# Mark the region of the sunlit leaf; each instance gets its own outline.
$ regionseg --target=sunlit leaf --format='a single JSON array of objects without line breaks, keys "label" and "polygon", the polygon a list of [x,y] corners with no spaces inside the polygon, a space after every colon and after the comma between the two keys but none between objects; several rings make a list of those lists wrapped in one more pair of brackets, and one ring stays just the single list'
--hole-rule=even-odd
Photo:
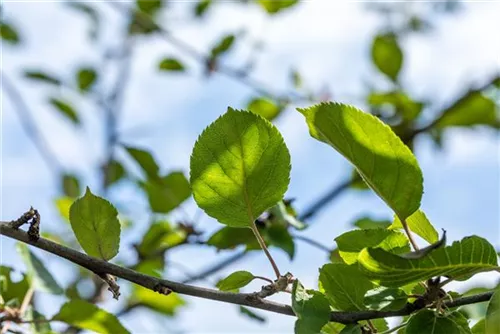
[{"label": "sunlit leaf", "polygon": [[196,202],[206,213],[224,224],[234,227],[250,227],[254,221],[258,217],[267,209],[281,200],[288,186],[290,170],[290,155],[281,135],[273,125],[259,116],[249,112],[237,111],[229,108],[228,112],[222,116],[205,129],[196,142],[191,157],[191,184]]},{"label": "sunlit leaf", "polygon": [[248,103],[247,108],[248,110],[261,116],[271,121],[277,117],[281,112],[283,108],[277,105],[269,99],[265,98],[254,98]]},{"label": "sunlit leaf", "polygon": [[299,0],[257,0],[258,3],[264,8],[267,13],[271,14],[275,14],[283,10],[293,6],[297,4]]},{"label": "sunlit leaf", "polygon": [[394,112],[402,117],[405,121],[411,121],[417,118],[421,113],[424,107],[424,103],[415,101],[411,99],[408,95],[401,91],[390,91],[392,92],[378,93],[371,93],[368,97],[368,102],[372,105],[380,107],[387,106],[392,107]]},{"label": "sunlit leaf", "polygon": [[144,256],[152,254],[168,247],[172,247],[180,244],[186,240],[186,235],[185,231],[176,228],[172,226],[169,222],[165,221],[158,221],[151,224],[149,228],[143,237],[142,240],[137,247],[138,251]]},{"label": "sunlit leaf", "polygon": [[179,295],[175,293],[171,293],[168,295],[162,295],[141,286],[135,286],[133,294],[133,300],[138,303],[161,314],[169,316],[174,316],[180,307],[184,306],[186,303]]},{"label": "sunlit leaf", "polygon": [[97,78],[97,72],[92,68],[88,67],[84,67],[79,69],[76,75],[76,79],[78,88],[82,91],[85,92],[90,90],[95,83]]},{"label": "sunlit leaf", "polygon": [[231,34],[225,36],[220,40],[218,41],[212,49],[211,52],[212,57],[215,58],[229,51],[233,45],[235,40],[235,35]]},{"label": "sunlit leaf", "polygon": [[85,195],[74,202],[70,209],[70,220],[71,226],[80,245],[87,254],[106,260],[113,258],[118,252],[120,240],[120,224],[117,217],[118,213],[114,206],[106,200],[91,193],[90,189],[87,187]]},{"label": "sunlit leaf", "polygon": [[391,129],[377,118],[351,106],[337,103],[322,103],[306,109],[297,109],[305,116],[311,136],[332,146],[353,164],[366,182],[396,213],[401,219],[405,219],[419,208],[423,190],[423,179],[421,170],[415,157],[408,147],[394,133]]},{"label": "sunlit leaf", "polygon": [[185,68],[183,64],[178,60],[174,58],[163,58],[159,64],[159,69],[163,71],[168,71],[181,72],[185,70]]},{"label": "sunlit leaf", "polygon": [[3,298],[4,304],[15,299],[20,307],[22,301],[28,290],[30,288],[30,284],[27,276],[23,274],[21,275],[21,279],[14,281],[12,276],[17,272],[12,268],[5,266],[0,265],[0,300],[2,300]]},{"label": "sunlit leaf", "polygon": [[371,53],[373,62],[378,69],[392,80],[396,82],[403,63],[403,54],[398,42],[397,37],[393,34],[377,35],[373,41]]},{"label": "sunlit leaf", "polygon": [[39,258],[28,249],[27,245],[20,243],[19,242],[16,246],[27,269],[27,273],[28,279],[33,288],[39,291],[46,292],[54,294],[62,294],[63,290],[62,289],[52,275],[46,268]]},{"label": "sunlit leaf", "polygon": [[366,309],[364,302],[364,297],[368,290],[373,289],[373,285],[368,279],[363,276],[356,265],[350,265],[340,263],[325,264],[320,270],[319,280],[331,305],[336,309],[342,311],[356,311]]},{"label": "sunlit leaf", "polygon": [[485,319],[481,319],[471,328],[471,332],[474,334],[486,334]]},{"label": "sunlit leaf", "polygon": [[120,322],[116,316],[100,308],[95,305],[80,299],[73,299],[63,305],[58,313],[53,318],[53,320],[61,321],[76,327],[103,334],[124,334],[129,332]]},{"label": "sunlit leaf", "polygon": [[433,251],[423,258],[417,259],[407,259],[383,250],[379,248],[367,248],[362,251],[358,258],[361,269],[366,276],[384,286],[393,287],[399,287],[410,283],[425,280],[437,276],[449,276],[460,281],[465,280],[477,273],[487,271],[496,270],[498,267],[496,254],[492,245],[484,239],[476,236],[471,236],[455,242],[450,246],[439,248]]},{"label": "sunlit leaf", "polygon": [[49,103],[63,116],[72,122],[72,123],[77,125],[80,124],[80,120],[76,111],[69,103],[60,99],[56,98],[50,98]]},{"label": "sunlit leaf", "polygon": [[363,229],[375,229],[386,228],[390,226],[391,224],[390,220],[385,220],[375,219],[368,217],[362,217],[353,222],[352,225],[358,228]]},{"label": "sunlit leaf", "polygon": [[345,325],[340,323],[333,322],[329,322],[322,328],[320,334],[340,334],[343,329],[344,329]]},{"label": "sunlit leaf", "polygon": [[224,291],[229,291],[241,288],[247,285],[255,278],[251,272],[245,271],[236,271],[225,278],[219,281],[216,285],[219,290]]},{"label": "sunlit leaf", "polygon": [[191,196],[191,189],[188,181],[183,172],[179,171],[175,171],[155,181],[150,180],[140,183],[143,188],[147,193],[150,206],[152,211],[158,213],[168,213],[176,208]]},{"label": "sunlit leaf", "polygon": [[292,308],[298,319],[295,321],[295,334],[316,334],[320,332],[324,325],[328,323],[330,316],[330,307],[325,296],[318,291],[310,290],[306,290],[298,280],[295,280],[293,284],[292,293]]},{"label": "sunlit leaf", "polygon": [[493,334],[500,333],[500,284],[495,290],[488,304],[485,320],[485,334]]},{"label": "sunlit leaf", "polygon": [[[435,243],[439,241],[439,235],[428,219],[423,211],[418,210],[405,220],[410,230],[418,235],[431,244]],[[392,230],[397,229],[403,229],[400,219],[396,216],[395,216],[393,224],[388,228]]]}]

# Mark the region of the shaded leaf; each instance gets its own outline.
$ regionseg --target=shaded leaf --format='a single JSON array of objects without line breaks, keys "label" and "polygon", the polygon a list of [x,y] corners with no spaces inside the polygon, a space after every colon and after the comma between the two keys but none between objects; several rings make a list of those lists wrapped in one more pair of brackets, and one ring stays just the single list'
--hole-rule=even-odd
[{"label": "shaded leaf", "polygon": [[284,201],[280,201],[274,206],[269,209],[268,212],[272,217],[272,221],[282,225],[286,227],[287,226],[293,226],[296,230],[301,230],[306,229],[307,225],[301,221],[297,219],[297,215],[295,211],[291,206],[284,203]]},{"label": "shaded leaf", "polygon": [[92,304],[80,299],[73,299],[63,305],[58,313],[53,318],[53,320],[61,321],[76,327],[104,334],[116,334],[129,333],[129,331],[121,324],[116,316]]},{"label": "shaded leaf", "polygon": [[310,133],[313,137],[330,145],[338,151],[353,164],[366,182],[396,213],[400,218],[405,219],[419,208],[423,190],[423,179],[421,170],[415,157],[408,147],[393,133],[391,129],[377,118],[351,106],[335,103],[323,103],[307,109],[298,109],[306,118]]},{"label": "shaded leaf", "polygon": [[256,322],[262,323],[266,322],[266,318],[254,312],[250,309],[246,307],[240,306],[239,309],[241,314],[242,314],[253,320],[258,321]]},{"label": "shaded leaf", "polygon": [[8,24],[2,20],[0,23],[0,36],[2,40],[9,43],[13,45],[17,45],[20,41],[20,39],[19,35],[12,25]]},{"label": "shaded leaf", "polygon": [[276,118],[280,114],[283,109],[279,106],[275,104],[272,100],[265,98],[254,98],[248,103],[247,108],[248,110],[261,116],[269,120],[270,121]]},{"label": "shaded leaf", "polygon": [[85,195],[74,202],[70,209],[70,220],[71,226],[80,245],[87,254],[96,257],[106,260],[113,258],[118,252],[120,240],[120,224],[117,217],[118,213],[114,206],[106,200],[100,197],[93,195],[88,187],[87,188]]},{"label": "shaded leaf", "polygon": [[34,322],[30,324],[31,332],[29,333],[34,334],[57,334],[56,332],[52,330],[50,323],[42,314],[35,310],[32,309],[34,308],[30,305],[27,309],[25,315],[26,319],[34,320],[32,321]]},{"label": "shaded leaf", "polygon": [[281,249],[286,252],[291,260],[294,258],[295,252],[295,244],[293,239],[286,226],[279,224],[271,224],[271,225],[261,233],[266,240],[268,244],[272,245]]},{"label": "shaded leaf", "polygon": [[143,12],[149,15],[154,16],[162,7],[162,0],[137,0],[136,3],[138,8]]},{"label": "shaded leaf", "polygon": [[27,276],[29,281],[33,288],[39,291],[46,292],[54,294],[62,294],[63,290],[56,281],[51,274],[46,268],[39,258],[28,249],[27,245],[20,243],[19,242],[16,246],[19,253],[22,259],[26,266],[27,270]]},{"label": "shaded leaf", "polygon": [[166,58],[162,59],[159,65],[159,69],[163,71],[172,71],[181,72],[185,70],[185,68],[183,64],[178,60],[174,58]]},{"label": "shaded leaf", "polygon": [[259,116],[249,112],[237,111],[229,108],[227,113],[222,116],[205,129],[196,142],[191,157],[191,184],[196,202],[207,214],[226,225],[234,227],[250,227],[263,212],[281,200],[288,186],[290,170],[290,155],[281,135],[273,125]]},{"label": "shaded leaf", "polygon": [[93,68],[87,67],[83,67],[85,68],[80,68],[77,73],[76,76],[77,85],[80,90],[84,92],[89,91],[94,84],[97,78],[97,73]]},{"label": "shaded leaf", "polygon": [[324,325],[328,323],[330,316],[330,307],[325,296],[318,291],[310,290],[306,290],[298,280],[295,280],[292,288],[292,309],[298,318],[295,323],[295,334],[315,334],[320,332]]},{"label": "shaded leaf", "polygon": [[229,291],[241,288],[249,284],[254,278],[253,274],[247,271],[236,271],[225,278],[219,281],[216,285],[217,288],[222,291]]},{"label": "shaded leaf", "polygon": [[267,13],[271,14],[275,14],[283,10],[293,6],[297,4],[299,0],[257,0],[258,3],[264,8]]},{"label": "shaded leaf", "polygon": [[221,40],[217,42],[211,51],[212,58],[215,58],[225,53],[230,50],[234,43],[235,39],[235,35],[231,34],[224,36]]},{"label": "shaded leaf", "polygon": [[74,198],[78,197],[81,193],[81,191],[80,184],[78,179],[75,175],[69,174],[63,174],[62,177],[62,188],[63,192],[67,197]]},{"label": "shaded leaf", "polygon": [[361,274],[356,265],[349,265],[341,263],[325,264],[320,270],[319,280],[331,305],[337,310],[342,311],[355,311],[367,309],[364,303],[364,297],[367,292],[368,291],[373,288],[373,284]]},{"label": "shaded leaf", "polygon": [[170,225],[170,223],[166,221],[158,221],[151,224],[149,228],[143,237],[137,248],[140,254],[146,257],[149,255],[167,247],[171,247],[183,243],[186,239],[186,235],[185,231],[176,228]]},{"label": "shaded leaf", "polygon": [[408,299],[408,295],[401,289],[392,288],[378,287],[378,288],[368,291],[364,298],[364,303],[369,309],[389,311],[392,310],[394,311],[402,309],[405,305]]},{"label": "shaded leaf", "polygon": [[495,290],[488,304],[485,320],[485,334],[493,334],[500,333],[500,284]]},{"label": "shaded leaf", "polygon": [[105,176],[105,183],[106,187],[108,187],[124,178],[126,174],[125,168],[123,166],[119,161],[115,160],[111,160],[107,165],[105,165],[103,169],[102,169]]},{"label": "shaded leaf", "polygon": [[153,179],[158,179],[159,167],[157,163],[151,153],[145,150],[128,146],[124,147],[128,153],[139,165],[145,173],[148,178]]},{"label": "shaded leaf", "polygon": [[79,118],[75,110],[69,103],[57,98],[50,98],[49,103],[58,110],[60,114],[68,119],[74,124],[79,124],[80,122]]},{"label": "shaded leaf", "polygon": [[419,334],[423,333],[430,334],[463,334],[460,329],[454,321],[444,316],[439,315],[435,312],[430,310],[422,310],[415,314],[416,315],[411,316],[406,327],[405,334]]},{"label": "shaded leaf", "polygon": [[194,8],[194,13],[196,17],[203,17],[206,13],[209,8],[212,4],[212,0],[199,0],[196,4]]},{"label": "shaded leaf", "polygon": [[143,188],[147,193],[150,206],[152,211],[158,213],[167,213],[178,207],[182,203],[191,196],[191,189],[188,181],[183,172],[179,171],[174,171],[156,181],[149,181],[140,183]]},{"label": "shaded leaf", "polygon": [[360,324],[349,324],[345,326],[340,333],[341,334],[363,334],[363,332]]},{"label": "shaded leaf", "polygon": [[215,247],[220,250],[223,249],[232,249],[240,245],[246,245],[248,249],[259,249],[260,247],[252,231],[248,229],[233,228],[226,226],[217,231],[208,239],[207,244]]},{"label": "shaded leaf", "polygon": [[421,259],[407,259],[380,249],[368,248],[364,249],[360,254],[358,259],[361,269],[366,276],[384,286],[393,287],[399,287],[410,283],[425,280],[437,276],[449,276],[460,281],[465,280],[477,273],[486,271],[497,270],[497,258],[493,247],[489,242],[482,238],[475,236],[471,236],[455,242],[450,246],[436,249]]},{"label": "shaded leaf", "polygon": [[337,243],[339,251],[339,254],[347,264],[352,264],[358,261],[358,255],[365,247],[381,248],[392,253],[399,254],[411,251],[410,250],[408,239],[405,235],[399,232],[392,231],[385,229],[369,229],[365,230],[353,230],[345,233],[334,239]]},{"label": "shaded leaf", "polygon": [[353,222],[352,225],[361,229],[377,229],[390,227],[391,223],[389,220],[385,220],[375,219],[368,217],[362,217]]},{"label": "shaded leaf", "polygon": [[21,279],[15,282],[12,277],[16,271],[12,268],[6,266],[0,265],[0,306],[2,298],[4,303],[8,303],[10,301],[17,301],[19,307],[23,299],[27,292],[30,287],[30,284],[28,278],[25,274],[21,274]]},{"label": "shaded leaf", "polygon": [[397,37],[393,34],[386,34],[384,35],[377,35],[374,39],[371,51],[373,62],[378,69],[392,80],[396,82],[403,63],[403,54],[398,42]]},{"label": "shaded leaf", "polygon": [[[410,230],[418,235],[428,242],[433,244],[439,241],[439,237],[438,233],[427,218],[423,211],[418,210],[405,220]],[[399,218],[395,215],[393,224],[388,229],[403,229],[403,226]]]},{"label": "shaded leaf", "polygon": [[60,85],[61,83],[60,79],[59,79],[52,75],[45,72],[40,71],[36,70],[28,70],[23,73],[25,77],[34,81],[38,81],[54,85]]}]

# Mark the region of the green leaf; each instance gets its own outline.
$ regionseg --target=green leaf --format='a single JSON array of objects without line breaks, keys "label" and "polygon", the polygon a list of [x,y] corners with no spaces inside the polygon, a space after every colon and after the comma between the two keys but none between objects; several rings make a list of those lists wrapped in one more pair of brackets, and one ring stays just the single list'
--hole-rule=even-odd
[{"label": "green leaf", "polygon": [[64,196],[55,199],[55,205],[60,215],[63,219],[69,223],[69,212],[70,208],[74,201],[74,199],[66,196]]},{"label": "green leaf", "polygon": [[174,58],[165,58],[160,62],[159,67],[159,69],[163,71],[172,71],[181,72],[185,70],[185,68],[183,64],[178,60]]},{"label": "green leaf", "polygon": [[459,329],[461,334],[472,334],[469,324],[468,319],[459,311],[455,311],[457,312],[452,312],[448,314],[447,313],[447,318],[455,323],[455,324]]},{"label": "green leaf", "polygon": [[341,235],[334,240],[338,243],[339,254],[347,264],[352,264],[357,262],[359,253],[366,247],[381,248],[392,253],[400,254],[411,251],[410,250],[408,239],[403,233],[392,231],[385,229],[369,229],[365,230],[352,230]]},{"label": "green leaf", "polygon": [[232,249],[240,245],[246,245],[248,249],[259,249],[260,247],[252,231],[248,229],[234,228],[226,226],[217,231],[208,239],[207,244],[215,247],[220,250],[225,249]]},{"label": "green leaf", "polygon": [[56,281],[51,274],[37,256],[31,252],[25,244],[18,243],[16,246],[18,251],[20,254],[22,259],[26,266],[28,279],[33,288],[39,291],[46,292],[54,294],[62,294],[63,290]]},{"label": "green leaf", "polygon": [[420,334],[424,333],[429,334],[463,334],[459,326],[453,320],[441,315],[436,314],[436,312],[429,310],[422,310],[417,313],[410,318],[406,327],[406,334]]},{"label": "green leaf", "polygon": [[52,106],[58,110],[60,114],[70,120],[73,124],[78,125],[80,122],[79,118],[74,108],[68,103],[60,99],[56,98],[50,98],[49,102]]},{"label": "green leaf", "polygon": [[[405,220],[410,230],[418,235],[428,242],[433,244],[439,241],[439,235],[428,219],[423,211],[418,210]],[[395,216],[393,224],[388,228],[392,230],[397,229],[403,229],[403,226],[399,218]]]},{"label": "green leaf", "polygon": [[485,334],[493,334],[500,333],[500,284],[495,290],[488,304],[485,320]]},{"label": "green leaf", "polygon": [[179,171],[175,171],[155,181],[141,182],[140,184],[147,193],[150,206],[152,211],[158,213],[167,213],[178,207],[181,204],[191,196],[191,189],[188,181],[183,172]]},{"label": "green leaf", "polygon": [[247,108],[248,110],[265,118],[270,121],[276,118],[281,112],[283,108],[275,104],[272,100],[265,98],[254,98],[248,103]]},{"label": "green leaf", "polygon": [[357,324],[349,324],[345,326],[340,333],[341,334],[363,334],[362,327],[361,329],[361,325]]},{"label": "green leaf", "polygon": [[194,8],[194,13],[196,17],[203,17],[209,8],[212,4],[212,0],[201,0],[197,2]]},{"label": "green leaf", "polygon": [[277,13],[283,10],[293,6],[297,4],[299,0],[257,0],[258,4],[259,4],[264,8],[267,13],[272,15]]},{"label": "green leaf", "polygon": [[2,299],[4,304],[14,299],[20,306],[23,299],[27,292],[30,287],[30,284],[27,276],[21,273],[21,279],[17,281],[13,281],[12,274],[16,271],[12,268],[5,266],[0,266],[0,305],[2,305]]},{"label": "green leaf", "polygon": [[421,113],[424,107],[424,103],[415,101],[411,99],[408,95],[401,91],[389,91],[391,92],[379,93],[371,93],[368,97],[368,103],[375,106],[380,107],[387,106],[391,106],[396,114],[401,115],[404,120],[409,121],[415,120]]},{"label": "green leaf", "polygon": [[130,147],[124,147],[128,153],[139,165],[145,173],[148,178],[153,179],[158,179],[159,169],[160,169],[154,158],[150,152],[138,148]]},{"label": "green leaf", "polygon": [[50,322],[43,315],[37,311],[30,305],[27,309],[25,315],[26,319],[33,320],[30,326],[31,334],[58,334],[52,330]]},{"label": "green leaf", "polygon": [[246,307],[240,306],[239,309],[241,314],[242,314],[253,320],[254,320],[260,323],[264,323],[266,322],[266,318],[254,312],[248,308]]},{"label": "green leaf", "polygon": [[154,16],[162,7],[162,0],[137,0],[137,7],[143,12],[151,16]]},{"label": "green leaf", "polygon": [[97,73],[93,68],[85,67],[79,69],[76,75],[76,79],[78,88],[82,91],[85,92],[89,91],[96,81],[97,77]]},{"label": "green leaf", "polygon": [[71,198],[75,198],[79,196],[80,196],[81,192],[80,184],[78,179],[75,175],[71,174],[63,174],[62,177],[62,188],[64,195]]},{"label": "green leaf", "polygon": [[310,290],[306,290],[298,280],[295,280],[293,284],[292,293],[292,308],[298,319],[295,324],[295,334],[315,334],[320,332],[324,325],[328,323],[330,316],[330,307],[325,296],[318,291]]},{"label": "green leaf", "polygon": [[80,299],[74,299],[64,304],[59,311],[53,318],[53,320],[61,321],[76,327],[102,334],[116,334],[129,333],[129,331],[121,324],[116,316],[92,304]]},{"label": "green leaf", "polygon": [[373,284],[361,274],[356,265],[349,265],[341,263],[331,263],[323,266],[320,270],[319,280],[331,305],[337,310],[342,311],[355,311],[367,309],[364,303],[364,297],[367,292],[373,288]]},{"label": "green leaf", "polygon": [[391,222],[387,220],[381,220],[375,219],[368,217],[363,217],[358,219],[354,222],[351,224],[354,226],[361,229],[375,229],[386,228],[390,226]]},{"label": "green leaf", "polygon": [[93,195],[87,186],[85,195],[74,202],[70,209],[70,223],[77,239],[80,245],[88,255],[100,258],[105,260],[109,260],[115,256],[118,252],[120,240],[120,224],[117,217],[118,213],[114,206],[110,202],[100,197]]},{"label": "green leaf", "polygon": [[402,309],[406,304],[408,299],[408,295],[401,289],[381,287],[377,287],[376,289],[371,290],[365,295],[364,300],[364,304],[370,309],[388,311],[396,311]]},{"label": "green leaf", "polygon": [[474,90],[469,92],[456,101],[452,106],[443,111],[440,117],[434,122],[434,126],[439,129],[452,126],[462,126],[487,125],[495,127],[500,127],[500,115],[499,110],[494,101],[486,97],[480,92],[480,91]]},{"label": "green leaf", "polygon": [[268,212],[272,217],[272,221],[282,225],[286,227],[291,226],[298,230],[303,230],[308,226],[301,221],[297,219],[297,215],[295,211],[291,206],[284,203],[284,201],[280,201],[274,206],[269,209]]},{"label": "green leaf", "polygon": [[176,228],[171,226],[169,222],[165,221],[158,221],[151,224],[149,228],[143,237],[141,242],[137,247],[139,253],[145,257],[168,247],[178,245],[185,241],[187,236],[185,231]]},{"label": "green leaf", "polygon": [[52,75],[45,72],[40,71],[36,70],[28,70],[23,73],[25,77],[34,81],[38,81],[54,85],[59,85],[61,84],[61,80]]},{"label": "green leaf", "polygon": [[390,128],[377,118],[351,106],[335,103],[322,103],[306,109],[297,109],[305,116],[310,132],[313,137],[330,145],[338,151],[353,164],[366,182],[396,213],[401,219],[405,219],[419,208],[423,190],[423,179],[421,170],[415,157],[408,147],[394,134]]},{"label": "green leaf", "polygon": [[474,334],[486,334],[485,319],[481,319],[472,327],[471,332]]},{"label": "green leaf", "polygon": [[19,35],[15,29],[10,25],[4,22],[0,22],[0,36],[2,40],[9,43],[13,45],[17,45],[20,41],[20,39]]},{"label": "green leaf", "polygon": [[279,248],[286,252],[291,260],[294,258],[295,252],[295,244],[293,239],[290,233],[285,225],[271,223],[269,227],[263,230],[263,236],[266,240],[268,244]]},{"label": "green leaf", "polygon": [[377,35],[374,39],[371,51],[373,62],[378,69],[392,80],[396,82],[403,63],[403,54],[398,42],[397,37],[393,34],[386,34],[384,35]]},{"label": "green leaf", "polygon": [[105,176],[105,183],[106,187],[108,187],[113,184],[119,181],[126,176],[126,172],[124,167],[123,166],[119,161],[115,160],[111,160],[107,165],[103,166],[102,170]]},{"label": "green leaf", "polygon": [[134,286],[133,297],[134,303],[140,303],[141,305],[164,315],[170,316],[174,316],[180,307],[181,307],[187,303],[176,293],[171,293],[168,295],[162,295],[141,286]]},{"label": "green leaf", "polygon": [[263,212],[281,200],[288,186],[290,171],[290,155],[281,135],[275,127],[266,120],[250,112],[238,111],[229,108],[227,113],[222,116],[205,129],[196,142],[191,157],[191,184],[195,200],[200,208],[223,224],[234,227],[250,227]]},{"label": "green leaf", "polygon": [[345,327],[345,325],[343,324],[333,322],[329,322],[321,329],[321,333],[319,334],[340,334],[341,332]]},{"label": "green leaf", "polygon": [[410,283],[425,280],[437,276],[449,276],[456,280],[466,280],[476,273],[498,269],[497,259],[495,251],[492,245],[484,239],[476,236],[471,236],[455,242],[450,246],[439,248],[433,251],[423,258],[417,259],[407,259],[380,249],[368,248],[364,249],[359,255],[358,260],[363,273],[372,280],[377,282],[381,285],[391,287],[399,287]]},{"label": "green leaf", "polygon": [[229,291],[241,288],[247,285],[255,278],[251,272],[245,271],[236,271],[225,278],[219,281],[216,285],[217,288],[222,291]]},{"label": "green leaf", "polygon": [[235,40],[235,35],[231,34],[224,36],[221,40],[217,42],[211,51],[212,58],[215,58],[229,51],[233,45]]},{"label": "green leaf", "polygon": [[303,84],[301,74],[296,70],[295,69],[291,71],[290,75],[293,86],[297,89],[301,88]]}]

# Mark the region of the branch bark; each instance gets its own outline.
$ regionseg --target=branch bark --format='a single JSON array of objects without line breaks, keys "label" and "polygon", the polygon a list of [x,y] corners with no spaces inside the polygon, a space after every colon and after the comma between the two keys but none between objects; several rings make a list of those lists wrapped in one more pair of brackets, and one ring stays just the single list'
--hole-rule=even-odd
[{"label": "branch bark", "polygon": [[[157,278],[92,257],[72,249],[42,238],[37,241],[31,240],[26,232],[10,227],[9,222],[0,222],[0,234],[33,246],[68,260],[96,273],[110,274],[154,291],[169,290],[180,294],[251,307],[285,315],[295,316],[292,308],[288,305],[278,303],[260,298],[258,293],[229,293]],[[334,322],[345,323],[353,323],[358,321],[408,315],[424,307],[408,304],[399,311],[371,311],[349,312],[332,312],[330,320]],[[443,304],[448,307],[454,307],[488,301],[492,295],[492,291],[472,296],[460,298]]]}]

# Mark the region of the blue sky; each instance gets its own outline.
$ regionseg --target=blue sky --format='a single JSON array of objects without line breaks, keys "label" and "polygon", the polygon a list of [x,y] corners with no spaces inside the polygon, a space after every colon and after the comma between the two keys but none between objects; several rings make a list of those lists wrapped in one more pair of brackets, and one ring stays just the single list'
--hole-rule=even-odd
[{"label": "blue sky", "polygon": [[[172,3],[173,11],[163,19],[173,23],[175,35],[206,51],[222,33],[246,28],[251,36],[262,38],[266,45],[253,76],[278,92],[286,90],[288,73],[292,64],[302,72],[306,83],[317,89],[327,85],[332,91],[335,100],[359,105],[363,82],[378,76],[369,61],[369,41],[383,24],[379,17],[363,9],[363,3],[343,1],[335,2],[317,0],[305,2],[271,20],[257,7],[246,7],[229,2],[217,5],[204,22],[193,24],[184,22],[188,5],[182,2]],[[133,81],[128,86],[121,125],[124,142],[149,148],[165,170],[181,169],[187,172],[191,148],[199,133],[230,106],[241,108],[253,94],[251,90],[221,75],[215,75],[207,80],[200,78],[200,66],[186,57],[188,75],[165,75],[156,72],[155,65],[164,55],[183,55],[158,38],[141,39],[136,44],[132,72]],[[19,49],[4,46],[2,52],[2,70],[21,87],[39,125],[64,166],[82,176],[89,186],[97,187],[95,168],[103,158],[102,139],[99,112],[91,104],[73,98],[85,126],[77,129],[56,115],[46,102],[47,94],[53,94],[55,90],[23,82],[20,74],[25,67],[41,67],[71,78],[72,70],[83,64],[93,64],[99,58],[86,39],[87,20],[56,2],[5,2],[5,15],[20,27],[27,44]],[[500,246],[500,138],[492,131],[455,129],[445,137],[444,151],[438,152],[426,137],[418,140],[416,153],[424,173],[425,191],[422,207],[436,227],[447,229],[450,241],[474,234],[485,237],[496,246]],[[433,34],[415,36],[404,40],[405,60],[402,76],[404,85],[419,98],[429,98],[443,105],[462,92],[468,84],[479,84],[500,70],[500,46],[498,41],[500,2],[469,2],[459,14],[441,17]],[[2,94],[2,168],[1,219],[14,219],[32,205],[43,214],[42,228],[55,230],[68,229],[60,220],[52,204],[58,192],[54,178],[23,131],[9,100]],[[310,138],[302,116],[290,107],[276,123],[282,133],[292,155],[292,177],[287,196],[297,198],[297,207],[302,209],[349,174],[348,163],[329,147]],[[293,325],[293,318],[267,313],[268,321],[263,327],[240,316],[235,306],[187,297],[188,303],[175,322],[156,316],[157,323],[148,322],[144,312],[123,318],[123,323],[135,333],[160,333],[159,328],[173,328],[195,333],[252,332],[289,333]],[[304,234],[327,245],[334,245],[333,239],[348,228],[354,218],[367,214],[382,218],[392,216],[387,207],[371,193],[349,192],[317,216]],[[272,251],[281,269],[291,271],[309,287],[316,287],[317,269],[326,262],[325,254],[298,241],[297,259],[291,263],[281,251]],[[130,212],[136,222],[132,233],[138,235],[146,228],[145,201],[128,188],[119,186],[109,194],[115,204],[134,208]],[[175,251],[170,257],[177,262],[186,263],[194,271],[227,254],[193,247]],[[242,268],[263,275],[271,275],[271,269],[263,254],[257,253],[227,269],[226,274]],[[72,275],[67,264],[50,255],[36,251],[50,269],[61,271],[59,282],[64,283]],[[2,264],[18,266],[19,261],[11,240],[1,238],[1,259]],[[243,45],[227,58],[227,63],[238,65],[248,50]],[[105,5],[99,4],[108,23],[120,22],[120,17]],[[52,302],[43,307],[49,315],[57,311],[62,299],[46,296]],[[221,225],[205,216],[199,224],[208,231],[217,230]],[[123,257],[130,253],[130,240],[122,240]],[[192,217],[197,210],[190,201],[184,207]],[[478,279],[491,283],[499,278],[481,274]],[[120,305],[112,301],[104,303],[105,309],[114,310]],[[55,92],[72,98],[72,93],[62,90]],[[287,303],[289,297],[285,295],[274,298]],[[105,32],[108,39],[114,36],[111,28]],[[172,269],[169,273],[176,277],[183,276]]]}]

